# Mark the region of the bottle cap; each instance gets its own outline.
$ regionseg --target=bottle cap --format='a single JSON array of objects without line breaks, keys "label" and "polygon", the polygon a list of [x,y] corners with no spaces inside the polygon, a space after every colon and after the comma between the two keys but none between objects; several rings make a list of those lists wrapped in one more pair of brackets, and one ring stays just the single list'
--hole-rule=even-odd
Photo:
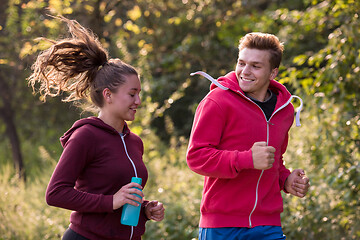
[{"label": "bottle cap", "polygon": [[142,183],[142,179],[137,177],[132,177],[131,182],[133,182],[137,183],[141,185]]}]

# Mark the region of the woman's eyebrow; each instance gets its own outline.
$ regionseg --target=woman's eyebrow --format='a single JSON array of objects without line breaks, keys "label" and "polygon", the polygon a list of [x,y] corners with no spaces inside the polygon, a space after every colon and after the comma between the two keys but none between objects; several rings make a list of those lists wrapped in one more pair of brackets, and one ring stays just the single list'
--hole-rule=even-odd
[{"label": "woman's eyebrow", "polygon": [[141,87],[140,89],[136,88],[131,88],[130,91],[132,90],[137,91],[141,91]]}]

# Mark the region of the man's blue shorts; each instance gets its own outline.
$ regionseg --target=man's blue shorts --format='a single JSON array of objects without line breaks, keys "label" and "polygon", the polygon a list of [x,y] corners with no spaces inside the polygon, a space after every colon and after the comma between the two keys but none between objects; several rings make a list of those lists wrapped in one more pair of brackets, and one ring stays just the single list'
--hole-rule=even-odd
[{"label": "man's blue shorts", "polygon": [[253,228],[239,227],[214,228],[199,228],[199,240],[285,240],[286,236],[284,235],[281,226],[258,226]]}]

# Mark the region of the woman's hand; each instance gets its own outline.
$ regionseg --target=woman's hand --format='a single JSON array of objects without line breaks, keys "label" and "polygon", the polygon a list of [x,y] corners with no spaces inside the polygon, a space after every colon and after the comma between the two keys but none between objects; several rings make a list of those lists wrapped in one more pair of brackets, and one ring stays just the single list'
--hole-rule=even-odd
[{"label": "woman's hand", "polygon": [[157,201],[150,201],[145,207],[145,213],[148,219],[150,219],[156,221],[161,221],[164,219],[165,209],[162,203],[161,203]]},{"label": "woman's hand", "polygon": [[[136,201],[142,204],[144,195],[139,189],[142,189],[142,186],[137,183],[132,182],[128,184],[123,186],[120,190],[113,195],[113,210],[115,210],[121,207],[127,203],[135,206],[139,206],[140,205],[134,201]],[[140,198],[133,194],[136,194],[142,197]]]}]

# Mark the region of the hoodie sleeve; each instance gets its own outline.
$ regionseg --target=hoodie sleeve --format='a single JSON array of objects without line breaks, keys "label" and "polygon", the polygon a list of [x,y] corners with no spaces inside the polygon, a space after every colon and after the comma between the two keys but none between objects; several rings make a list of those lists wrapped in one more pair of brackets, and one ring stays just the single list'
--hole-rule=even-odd
[{"label": "hoodie sleeve", "polygon": [[285,140],[281,148],[281,155],[279,161],[279,181],[280,189],[285,191],[284,186],[285,186],[285,182],[287,178],[290,174],[291,172],[284,166],[283,155],[285,152],[287,148],[288,142],[288,133],[285,138]]},{"label": "hoodie sleeve", "polygon": [[220,142],[222,135],[222,130],[226,123],[226,117],[220,106],[216,102],[209,98],[205,98],[199,105],[196,111],[188,149],[187,154],[187,164],[191,170],[199,174],[206,176],[218,178],[235,178],[242,169],[253,168],[252,154],[250,150],[246,151],[228,150],[221,149]]},{"label": "hoodie sleeve", "polygon": [[94,138],[90,133],[83,128],[79,128],[71,136],[64,146],[64,149],[59,161],[54,171],[46,191],[46,200],[49,205],[81,212],[113,212],[112,201],[112,195],[94,194],[80,191],[75,188],[75,183],[87,163],[87,159],[91,159],[94,154],[95,148],[94,143],[90,140]]}]

